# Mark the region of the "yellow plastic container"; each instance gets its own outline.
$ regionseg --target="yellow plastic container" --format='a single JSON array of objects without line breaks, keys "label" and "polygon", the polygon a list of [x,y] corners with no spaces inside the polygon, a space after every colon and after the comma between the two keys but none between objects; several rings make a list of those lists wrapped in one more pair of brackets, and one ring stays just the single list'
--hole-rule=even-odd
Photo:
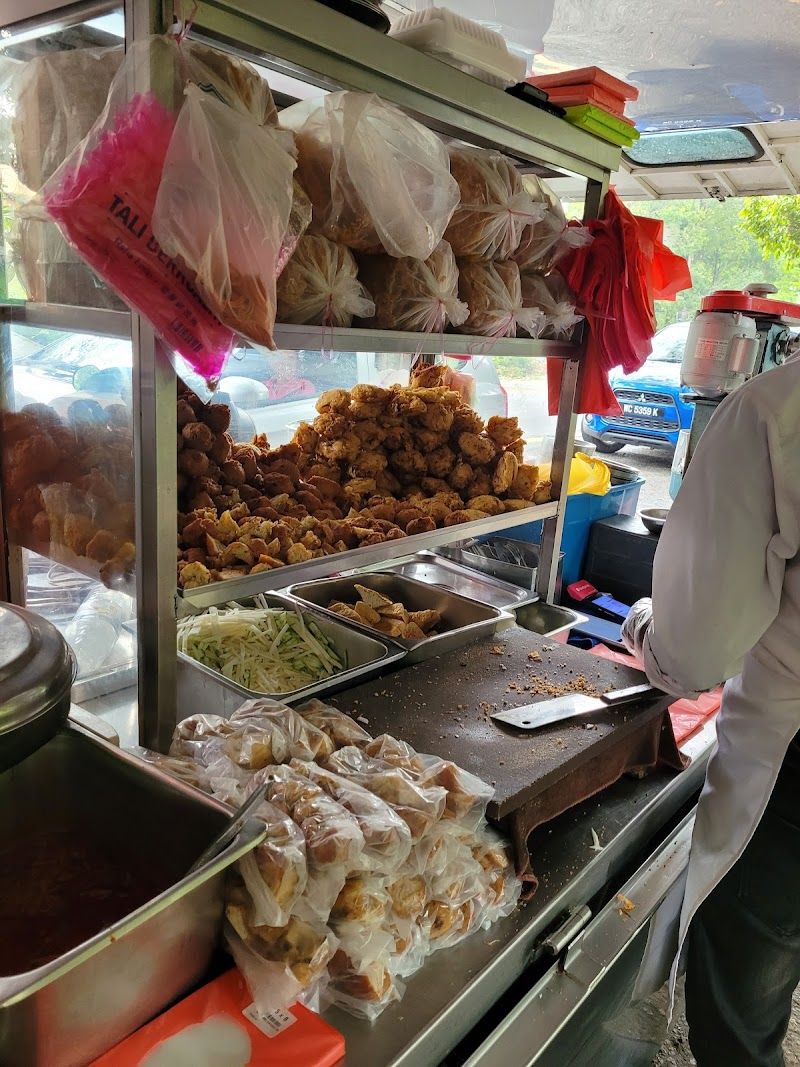
[{"label": "yellow plastic container", "polygon": [[[601,496],[605,495],[611,487],[611,471],[607,464],[600,460],[582,453],[575,453],[570,469],[568,495],[574,495],[584,493]],[[550,464],[543,464],[540,468],[540,477],[547,480],[550,475]]]}]

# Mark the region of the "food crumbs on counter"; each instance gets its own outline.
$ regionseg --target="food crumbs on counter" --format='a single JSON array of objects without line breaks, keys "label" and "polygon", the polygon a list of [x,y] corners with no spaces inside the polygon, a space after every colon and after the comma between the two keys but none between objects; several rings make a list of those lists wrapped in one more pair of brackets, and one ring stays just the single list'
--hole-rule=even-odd
[{"label": "food crumbs on counter", "polygon": [[368,718],[362,715],[357,717],[356,721],[365,725],[369,725],[369,721]]},{"label": "food crumbs on counter", "polygon": [[504,655],[506,650],[505,646],[497,645],[493,645],[490,649],[490,654],[495,655]]},{"label": "food crumbs on counter", "polygon": [[502,664],[500,664],[500,670],[505,671],[507,671],[507,669],[506,665]]},{"label": "food crumbs on counter", "polygon": [[620,907],[618,911],[621,917],[626,918],[632,913],[636,906],[630,899],[621,894],[617,894],[616,898],[620,903]]},{"label": "food crumbs on counter", "polygon": [[535,650],[528,653],[528,659],[529,659],[535,662],[541,662],[541,656],[539,652]]}]

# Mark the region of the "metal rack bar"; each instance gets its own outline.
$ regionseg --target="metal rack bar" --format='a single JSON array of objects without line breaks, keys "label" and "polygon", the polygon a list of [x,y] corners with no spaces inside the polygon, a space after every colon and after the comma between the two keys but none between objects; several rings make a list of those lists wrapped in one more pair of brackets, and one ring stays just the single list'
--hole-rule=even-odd
[{"label": "metal rack bar", "polygon": [[485,146],[499,146],[504,152],[598,180],[619,165],[621,150],[538,108],[517,99],[446,64],[379,33],[334,10],[309,0],[202,0],[193,22],[193,34],[271,68],[287,71],[323,87],[345,88],[375,93],[420,118],[427,125],[447,135]]},{"label": "metal rack bar", "polygon": [[504,356],[570,359],[580,355],[580,346],[569,342],[526,338],[494,338],[445,333],[432,334],[364,329],[277,324],[273,333],[277,348],[292,350],[401,353],[423,353],[435,355],[471,355]]},{"label": "metal rack bar", "polygon": [[131,333],[131,313],[124,310],[82,307],[78,306],[28,302],[26,303],[9,303],[0,307],[0,317],[11,324],[57,330],[70,331],[127,339]]},{"label": "metal rack bar", "polygon": [[522,510],[415,535],[373,546],[366,546],[349,551],[234,579],[230,579],[183,592],[182,599],[194,608],[205,608],[252,596],[260,592],[283,588],[295,582],[309,580],[392,560],[418,552],[473,537],[480,536],[519,525],[553,517],[557,514],[558,506],[556,501]]}]

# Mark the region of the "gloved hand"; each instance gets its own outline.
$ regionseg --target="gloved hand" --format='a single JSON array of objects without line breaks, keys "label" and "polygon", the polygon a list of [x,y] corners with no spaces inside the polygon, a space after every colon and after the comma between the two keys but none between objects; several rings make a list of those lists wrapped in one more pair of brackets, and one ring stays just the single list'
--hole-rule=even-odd
[{"label": "gloved hand", "polygon": [[652,598],[642,598],[633,605],[622,627],[621,633],[624,644],[632,654],[641,659],[646,634],[652,620]]}]

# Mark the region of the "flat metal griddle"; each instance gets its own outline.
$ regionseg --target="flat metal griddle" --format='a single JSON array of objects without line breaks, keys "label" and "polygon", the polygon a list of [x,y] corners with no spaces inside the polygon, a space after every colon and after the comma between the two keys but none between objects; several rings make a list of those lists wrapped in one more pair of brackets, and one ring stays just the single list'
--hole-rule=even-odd
[{"label": "flat metal griddle", "polygon": [[506,831],[515,843],[518,871],[533,880],[527,848],[527,836],[537,826],[613,783],[628,771],[640,772],[661,762],[680,770],[684,764],[676,745],[667,709],[671,699],[667,695],[596,714],[585,720],[570,720],[527,733],[492,721],[491,711],[548,699],[553,693],[538,693],[543,681],[563,688],[582,676],[600,693],[642,682],[640,672],[542,637],[516,626],[490,637],[331,697],[332,704],[364,722],[374,736],[386,732],[404,739],[420,751],[450,759],[495,786],[495,796],[486,814]]}]

